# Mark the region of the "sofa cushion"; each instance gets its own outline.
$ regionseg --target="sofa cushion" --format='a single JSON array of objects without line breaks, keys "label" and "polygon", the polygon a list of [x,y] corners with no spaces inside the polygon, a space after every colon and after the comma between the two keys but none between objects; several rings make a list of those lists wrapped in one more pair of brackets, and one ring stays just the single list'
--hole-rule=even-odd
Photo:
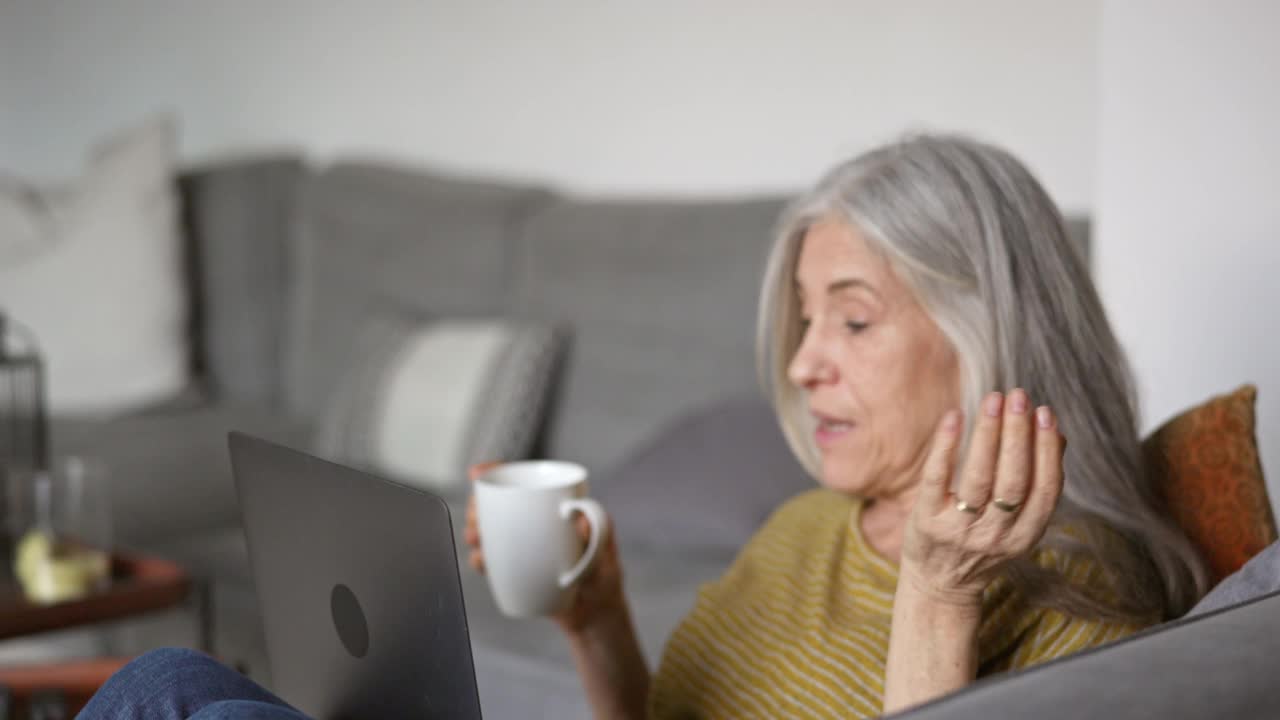
[{"label": "sofa cushion", "polygon": [[662,548],[718,547],[734,552],[743,547],[758,528],[786,499],[816,486],[814,481],[798,463],[782,435],[774,413],[767,403],[753,396],[739,396],[698,409],[666,424],[661,431],[595,484],[594,493],[613,517],[621,544]]},{"label": "sofa cushion", "polygon": [[296,447],[306,447],[308,428],[277,413],[250,408],[207,407],[185,411],[136,415],[106,422],[55,420],[53,428],[54,452],[61,455],[74,454],[100,459],[107,465],[111,479],[111,500],[115,534],[123,544],[147,546],[148,541],[239,524],[238,505],[230,471],[226,434],[233,429],[261,436]]},{"label": "sofa cushion", "polygon": [[1173,517],[1207,558],[1215,582],[1238,570],[1249,559],[1278,538],[1259,458],[1255,435],[1255,387],[1247,385],[1230,394],[1216,397],[1169,420],[1144,441],[1143,449],[1148,468],[1157,478]]},{"label": "sofa cushion", "polygon": [[[707,583],[717,579],[732,563],[735,553],[719,551],[678,551],[631,548],[621,550],[626,576],[626,590],[642,649],[652,665],[658,661],[671,632],[693,608],[698,589]],[[571,656],[563,635],[554,624],[540,620],[514,619],[502,615],[493,599],[486,579],[464,565],[460,569],[470,631],[474,645],[500,649],[511,654],[571,669]]]},{"label": "sofa cushion", "polygon": [[295,282],[291,293],[286,364],[286,406],[297,417],[315,420],[329,391],[349,363],[347,355],[359,322],[373,309],[387,303],[437,316],[499,315],[508,294],[512,230],[529,211],[547,198],[549,193],[532,187],[469,181],[369,164],[343,163],[310,177],[301,194],[295,246]]},{"label": "sofa cushion", "polygon": [[300,158],[285,155],[208,166],[186,172],[180,180],[188,241],[189,282],[191,287],[196,364],[208,388],[220,402],[276,407],[280,402],[282,378],[282,337],[289,277],[288,265],[296,194],[305,170]]},{"label": "sofa cushion", "polygon": [[516,261],[512,312],[568,326],[571,342],[562,384],[549,419],[546,455],[582,463],[594,471],[605,470],[670,419],[716,399],[754,391],[756,385],[753,349],[757,299],[772,230],[783,203],[779,197],[753,200],[709,202],[578,201],[557,203],[536,214],[526,225]]},{"label": "sofa cushion", "polygon": [[[500,615],[483,578],[463,567],[463,586],[481,704],[486,717],[511,718],[591,718],[591,713],[563,633],[548,620],[514,620]],[[717,578],[730,565],[733,555],[638,551],[624,552],[628,597],[638,638],[650,667],[655,667],[671,631],[692,609],[699,587]]]}]

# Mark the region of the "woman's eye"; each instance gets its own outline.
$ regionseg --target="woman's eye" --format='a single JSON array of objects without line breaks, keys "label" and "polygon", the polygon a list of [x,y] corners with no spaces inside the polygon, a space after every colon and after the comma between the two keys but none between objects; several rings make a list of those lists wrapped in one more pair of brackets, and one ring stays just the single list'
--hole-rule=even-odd
[{"label": "woman's eye", "polygon": [[846,322],[846,327],[851,333],[856,334],[861,332],[868,327],[868,323],[856,322]]},{"label": "woman's eye", "polygon": [[811,319],[807,318],[801,318],[799,322],[799,327],[802,333],[807,333],[812,323]]}]

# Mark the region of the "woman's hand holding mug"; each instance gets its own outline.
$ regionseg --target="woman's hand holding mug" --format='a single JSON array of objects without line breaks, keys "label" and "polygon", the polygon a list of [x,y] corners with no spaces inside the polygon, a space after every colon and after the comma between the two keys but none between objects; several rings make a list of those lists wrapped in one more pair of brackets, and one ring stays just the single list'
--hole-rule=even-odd
[{"label": "woman's hand holding mug", "polygon": [[469,564],[479,573],[489,575],[490,587],[501,610],[511,616],[548,615],[569,634],[579,633],[596,623],[626,610],[619,557],[610,521],[599,504],[585,498],[586,469],[569,463],[533,462],[525,463],[482,463],[469,469],[474,491],[468,505],[464,538],[470,549]]}]

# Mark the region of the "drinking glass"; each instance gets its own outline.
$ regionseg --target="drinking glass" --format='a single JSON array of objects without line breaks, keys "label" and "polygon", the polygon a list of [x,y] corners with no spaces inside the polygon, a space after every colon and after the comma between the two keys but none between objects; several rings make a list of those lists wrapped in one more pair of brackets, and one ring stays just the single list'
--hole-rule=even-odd
[{"label": "drinking glass", "polygon": [[15,573],[28,599],[33,602],[48,604],[77,599],[104,587],[110,582],[110,552],[113,540],[107,468],[100,461],[74,456],[59,459],[50,472],[35,474],[27,488],[29,494],[22,504],[25,511],[14,560]]}]

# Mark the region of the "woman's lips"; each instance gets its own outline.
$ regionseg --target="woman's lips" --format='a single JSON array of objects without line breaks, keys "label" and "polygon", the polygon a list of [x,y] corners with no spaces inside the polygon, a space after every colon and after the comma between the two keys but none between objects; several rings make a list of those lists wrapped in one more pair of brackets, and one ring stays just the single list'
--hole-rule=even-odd
[{"label": "woman's lips", "polygon": [[820,448],[826,448],[837,442],[852,431],[855,427],[854,423],[816,415],[817,425],[815,431],[815,440]]}]

